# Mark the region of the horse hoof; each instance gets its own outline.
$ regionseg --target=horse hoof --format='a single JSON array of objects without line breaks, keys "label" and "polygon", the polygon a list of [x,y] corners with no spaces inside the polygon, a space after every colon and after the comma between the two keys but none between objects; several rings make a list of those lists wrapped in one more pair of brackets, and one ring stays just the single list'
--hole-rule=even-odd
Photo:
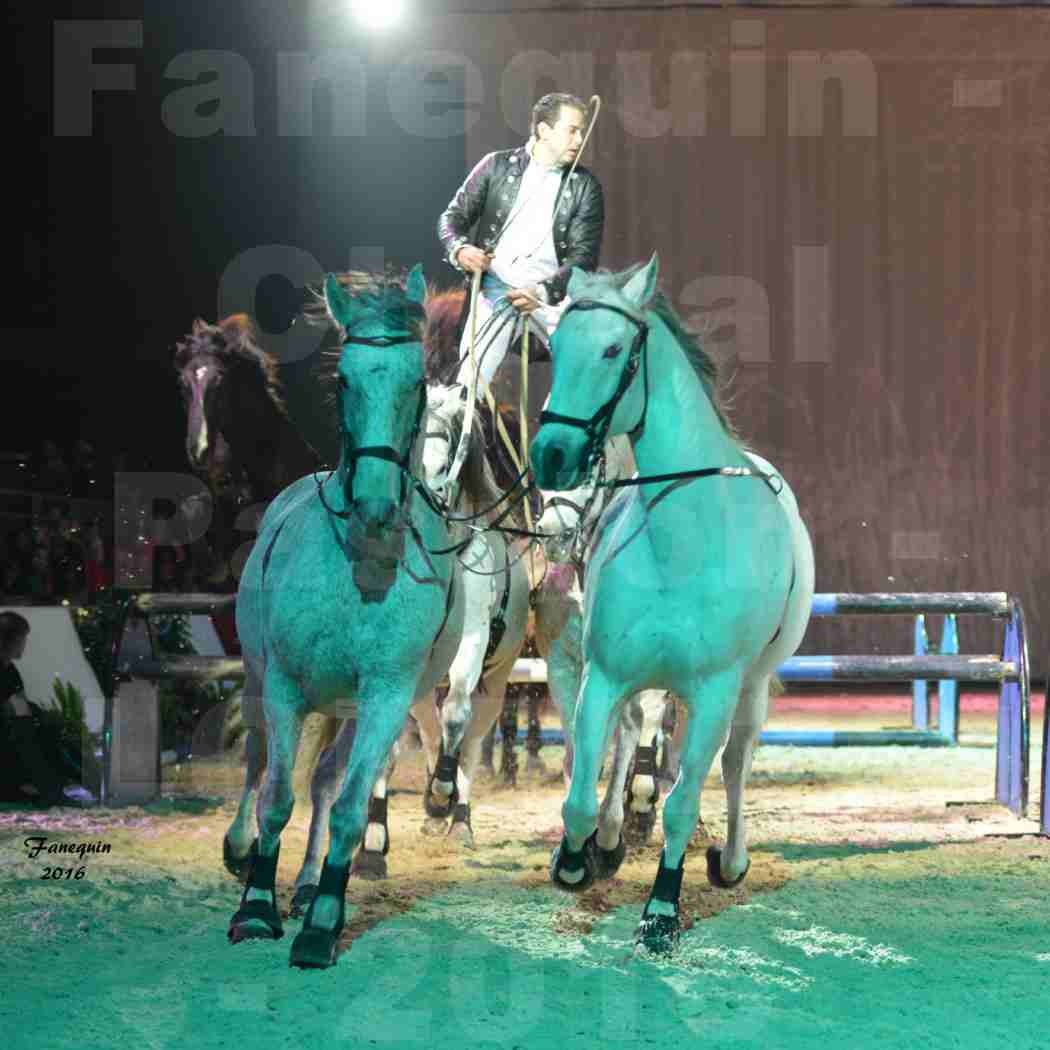
[{"label": "horse hoof", "polygon": [[714,887],[724,889],[731,889],[741,884],[744,880],[750,868],[750,860],[742,873],[733,880],[727,880],[722,876],[720,864],[722,852],[716,847],[712,846],[706,851],[707,871],[709,881]]},{"label": "horse hoof", "polygon": [[628,811],[626,815],[623,832],[626,839],[631,845],[644,846],[649,843],[656,820],[655,808],[645,812]]},{"label": "horse hoof", "polygon": [[581,893],[592,885],[596,878],[598,862],[595,855],[597,848],[595,831],[586,841],[579,853],[572,853],[564,836],[560,845],[553,850],[550,868],[550,877],[553,884],[558,888],[571,893]]},{"label": "horse hoof", "polygon": [[244,882],[247,880],[251,864],[251,857],[257,846],[258,839],[254,839],[247,852],[243,857],[239,857],[234,854],[228,836],[224,836],[223,843],[223,862],[226,869],[240,881]]},{"label": "horse hoof", "polygon": [[680,936],[680,923],[677,915],[643,915],[636,932],[636,947],[640,947],[655,955],[667,956],[672,954],[679,944]]},{"label": "horse hoof", "polygon": [[316,894],[317,890],[317,885],[304,884],[298,887],[291,902],[290,911],[290,918],[302,918]]},{"label": "horse hoof", "polygon": [[422,834],[429,837],[434,837],[443,836],[447,833],[448,827],[448,823],[444,818],[431,817],[425,820],[421,828]]},{"label": "horse hoof", "polygon": [[613,877],[619,869],[626,855],[626,844],[622,832],[618,842],[612,850],[608,850],[600,846],[595,837],[595,844],[594,855],[596,864],[595,877],[599,879],[607,879]]},{"label": "horse hoof", "polygon": [[270,902],[258,899],[244,902],[232,918],[228,930],[228,939],[233,944],[252,939],[262,939],[277,940],[284,936],[284,932],[280,917]]},{"label": "horse hoof", "polygon": [[340,930],[329,930],[313,927],[304,928],[296,937],[290,950],[289,965],[306,969],[323,969],[332,966],[336,961],[336,954]]},{"label": "horse hoof", "polygon": [[351,876],[366,880],[373,881],[386,879],[388,874],[385,856],[381,851],[372,851],[361,848],[357,853],[351,867]]}]

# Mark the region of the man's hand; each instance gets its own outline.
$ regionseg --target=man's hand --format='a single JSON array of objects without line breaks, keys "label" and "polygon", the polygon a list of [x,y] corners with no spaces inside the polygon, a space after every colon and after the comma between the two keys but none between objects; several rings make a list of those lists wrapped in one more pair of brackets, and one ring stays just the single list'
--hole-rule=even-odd
[{"label": "man's hand", "polygon": [[534,287],[509,289],[506,294],[509,302],[521,313],[531,313],[544,304],[538,298],[535,286]]},{"label": "man's hand", "polygon": [[473,245],[463,245],[457,252],[455,257],[459,266],[471,273],[488,270],[494,256]]}]

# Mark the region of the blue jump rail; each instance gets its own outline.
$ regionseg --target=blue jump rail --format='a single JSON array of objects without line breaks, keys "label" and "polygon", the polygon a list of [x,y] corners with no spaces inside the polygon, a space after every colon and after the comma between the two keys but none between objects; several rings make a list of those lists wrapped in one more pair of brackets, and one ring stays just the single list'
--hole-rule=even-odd
[{"label": "blue jump rail", "polygon": [[[965,655],[855,656],[796,656],[777,669],[783,681],[901,682],[921,680],[997,682],[1001,684],[997,727],[996,800],[1022,818],[1027,810],[1029,787],[1028,781],[1030,694],[1027,638],[1023,611],[1019,601],[1004,592],[970,592],[962,593],[824,593],[813,596],[813,616],[929,613],[990,615],[1008,620],[1001,657]],[[817,746],[881,746],[899,744],[940,747],[953,742],[941,732],[915,730],[877,733],[820,731],[800,733],[765,732],[760,742]],[[242,678],[244,664],[237,658],[197,657],[142,661],[129,670],[138,677],[195,680]],[[141,613],[211,610],[232,603],[234,596],[140,594],[134,599]],[[1045,718],[1040,833],[1050,836],[1050,717]],[[546,680],[531,670],[522,680]],[[554,733],[543,733],[543,740],[555,742]]]}]

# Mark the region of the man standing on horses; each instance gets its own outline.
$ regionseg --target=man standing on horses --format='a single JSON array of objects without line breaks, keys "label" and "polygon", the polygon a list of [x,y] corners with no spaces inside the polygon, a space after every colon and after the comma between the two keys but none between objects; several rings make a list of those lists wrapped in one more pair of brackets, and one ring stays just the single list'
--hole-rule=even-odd
[{"label": "man standing on horses", "polygon": [[[478,394],[483,395],[510,347],[525,325],[546,344],[567,304],[566,289],[573,266],[592,272],[597,265],[604,223],[604,202],[599,180],[581,165],[569,172],[583,144],[587,119],[587,104],[572,94],[556,93],[543,96],[533,105],[530,141],[517,149],[489,153],[476,165],[439,219],[437,231],[451,264],[468,274],[483,272],[476,318],[475,360],[479,367]],[[463,323],[457,381],[467,386],[471,378],[470,325]],[[463,318],[469,317],[469,296]]]}]

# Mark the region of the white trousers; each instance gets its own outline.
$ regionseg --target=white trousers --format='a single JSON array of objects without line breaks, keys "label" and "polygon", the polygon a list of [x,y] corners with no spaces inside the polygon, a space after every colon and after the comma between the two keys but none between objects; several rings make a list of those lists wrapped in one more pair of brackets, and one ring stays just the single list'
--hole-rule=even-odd
[{"label": "white trousers", "polygon": [[[568,303],[568,297],[556,306],[543,306],[528,314],[520,314],[512,307],[504,307],[497,317],[494,303],[483,292],[479,294],[476,314],[476,326],[477,336],[474,357],[479,367],[477,397],[482,398],[501,365],[516,333],[521,334],[521,318],[527,318],[531,338],[539,338],[547,345]],[[471,338],[469,313],[460,343],[460,368],[455,381],[469,387],[472,371],[469,351]]]}]

